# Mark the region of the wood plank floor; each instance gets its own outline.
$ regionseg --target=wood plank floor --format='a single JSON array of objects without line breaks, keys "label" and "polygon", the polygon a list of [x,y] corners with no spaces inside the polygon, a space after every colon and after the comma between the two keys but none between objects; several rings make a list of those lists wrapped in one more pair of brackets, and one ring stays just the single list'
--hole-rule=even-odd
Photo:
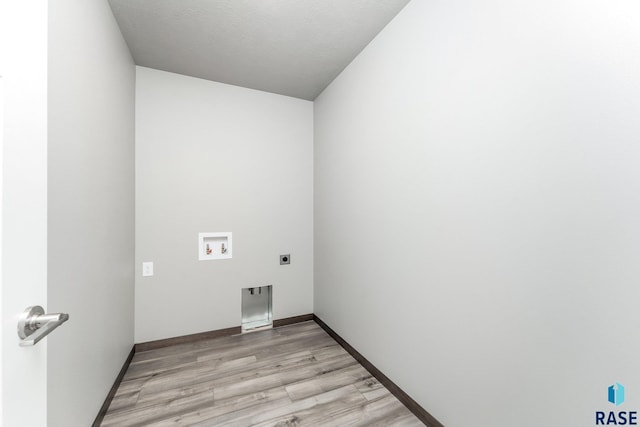
[{"label": "wood plank floor", "polygon": [[415,416],[313,321],[288,326],[247,334],[201,341],[136,353],[101,425],[106,426],[335,426],[423,426]]}]

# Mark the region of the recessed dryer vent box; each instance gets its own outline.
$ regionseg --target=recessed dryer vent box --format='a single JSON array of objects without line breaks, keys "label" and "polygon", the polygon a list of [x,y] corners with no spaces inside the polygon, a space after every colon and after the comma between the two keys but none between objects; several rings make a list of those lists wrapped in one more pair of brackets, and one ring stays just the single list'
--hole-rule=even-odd
[{"label": "recessed dryer vent box", "polygon": [[272,285],[267,286],[244,288],[242,290],[242,331],[243,333],[264,328],[272,327]]},{"label": "recessed dryer vent box", "polygon": [[199,241],[199,260],[207,260],[232,259],[232,232],[217,232],[215,233],[199,233],[198,243]]}]

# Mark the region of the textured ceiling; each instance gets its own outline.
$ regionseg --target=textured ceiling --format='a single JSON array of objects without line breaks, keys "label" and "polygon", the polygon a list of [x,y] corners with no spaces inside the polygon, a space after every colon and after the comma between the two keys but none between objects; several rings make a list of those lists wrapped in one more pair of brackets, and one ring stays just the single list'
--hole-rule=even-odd
[{"label": "textured ceiling", "polygon": [[410,0],[109,0],[116,19],[137,65],[310,100],[314,99],[360,52],[397,13],[407,4]]}]

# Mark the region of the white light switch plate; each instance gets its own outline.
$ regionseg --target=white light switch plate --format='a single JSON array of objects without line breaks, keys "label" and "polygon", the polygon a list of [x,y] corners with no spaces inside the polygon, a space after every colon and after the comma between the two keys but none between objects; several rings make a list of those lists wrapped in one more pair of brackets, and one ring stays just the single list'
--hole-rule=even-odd
[{"label": "white light switch plate", "polygon": [[154,272],[153,271],[153,262],[143,262],[142,265],[142,276],[153,276]]}]

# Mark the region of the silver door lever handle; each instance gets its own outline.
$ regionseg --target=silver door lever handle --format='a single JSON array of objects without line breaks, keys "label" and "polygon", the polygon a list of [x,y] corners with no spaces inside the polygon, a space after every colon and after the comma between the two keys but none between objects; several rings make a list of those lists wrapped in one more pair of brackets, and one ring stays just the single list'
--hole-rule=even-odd
[{"label": "silver door lever handle", "polygon": [[18,324],[18,334],[21,339],[19,346],[34,346],[47,335],[63,323],[69,319],[69,314],[63,313],[45,314],[44,309],[40,306],[30,306],[20,316]]}]

